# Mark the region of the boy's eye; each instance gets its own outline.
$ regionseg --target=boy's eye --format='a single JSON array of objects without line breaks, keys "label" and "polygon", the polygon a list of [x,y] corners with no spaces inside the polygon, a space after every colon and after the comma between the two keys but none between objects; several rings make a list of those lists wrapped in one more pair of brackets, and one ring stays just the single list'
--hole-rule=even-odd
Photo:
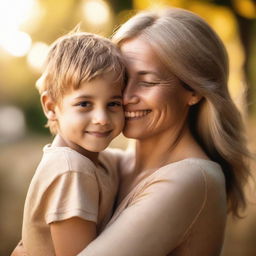
[{"label": "boy's eye", "polygon": [[118,101],[113,101],[115,102],[109,102],[108,105],[110,107],[122,107],[122,103]]},{"label": "boy's eye", "polygon": [[88,101],[82,101],[84,102],[79,102],[77,105],[81,107],[91,107],[92,105],[92,103]]}]

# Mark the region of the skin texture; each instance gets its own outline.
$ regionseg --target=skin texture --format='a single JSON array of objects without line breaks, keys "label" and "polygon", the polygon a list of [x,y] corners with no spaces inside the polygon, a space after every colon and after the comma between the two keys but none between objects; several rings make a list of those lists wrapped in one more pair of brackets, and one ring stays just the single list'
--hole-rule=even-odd
[{"label": "skin texture", "polygon": [[[124,103],[126,120],[125,127],[123,132],[126,137],[137,139],[135,171],[134,172],[136,177],[143,170],[157,169],[167,163],[180,160],[190,156],[191,152],[196,156],[206,158],[207,157],[194,139],[189,130],[187,122],[187,117],[190,106],[196,104],[201,100],[201,96],[192,91],[185,89],[174,75],[167,71],[150,45],[139,37],[124,42],[121,46],[122,54],[126,57],[129,76],[127,85],[124,94]],[[147,114],[139,118],[131,118],[132,113],[139,110],[147,110]]]},{"label": "skin texture", "polygon": [[61,146],[67,146],[88,157],[88,155],[97,157],[97,153],[105,149],[113,139],[122,131],[124,123],[124,117],[122,103],[122,96],[121,87],[117,82],[115,83],[114,76],[109,73],[82,84],[78,89],[69,91],[60,101],[58,104],[55,104],[47,94],[42,96],[42,104],[47,117],[52,120],[57,121],[58,125],[58,134],[60,138],[59,142]]},{"label": "skin texture", "polygon": [[81,250],[93,240],[96,236],[96,226],[94,222],[84,220],[78,217],[74,217],[63,221],[57,222],[50,224],[50,228],[54,246],[56,256],[70,256],[78,254]]},{"label": "skin texture", "polygon": [[[124,96],[124,101],[129,103],[125,106],[126,116],[126,124],[123,132],[125,136],[135,138],[142,140],[148,137],[152,138],[171,129],[175,129],[179,130],[181,126],[184,122],[189,108],[189,102],[196,102],[197,99],[193,96],[191,92],[183,88],[179,80],[173,75],[167,72],[163,65],[152,49],[149,44],[140,39],[126,41],[121,47],[121,51],[126,58],[129,76]],[[148,111],[148,113],[140,118],[133,117],[129,117],[129,112],[144,111]]]}]

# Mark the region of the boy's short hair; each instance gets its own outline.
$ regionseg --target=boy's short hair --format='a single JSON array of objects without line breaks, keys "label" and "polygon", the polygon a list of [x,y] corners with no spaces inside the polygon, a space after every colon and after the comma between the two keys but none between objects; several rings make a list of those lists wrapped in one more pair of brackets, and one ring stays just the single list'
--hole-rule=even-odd
[{"label": "boy's short hair", "polygon": [[[125,67],[123,59],[120,52],[114,44],[110,40],[95,34],[84,32],[77,32],[65,35],[59,38],[51,45],[46,61],[44,70],[42,75],[37,81],[36,86],[41,94],[46,91],[53,101],[59,102],[65,94],[72,89],[78,89],[82,83],[87,82],[106,73],[111,72],[116,74],[116,81],[120,81],[120,85],[124,87],[125,79]],[[46,126],[50,128],[51,133],[56,134],[57,131],[56,122],[49,119]]]}]

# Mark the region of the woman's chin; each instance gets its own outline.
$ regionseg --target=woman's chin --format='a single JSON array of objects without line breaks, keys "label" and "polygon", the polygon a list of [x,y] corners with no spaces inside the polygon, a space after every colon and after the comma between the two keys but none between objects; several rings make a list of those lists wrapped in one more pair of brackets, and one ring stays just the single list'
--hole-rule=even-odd
[{"label": "woman's chin", "polygon": [[145,138],[145,130],[143,131],[142,129],[138,127],[137,129],[134,127],[127,125],[126,125],[123,130],[123,135],[127,138],[133,139],[137,139],[139,140],[143,138],[144,136]]}]

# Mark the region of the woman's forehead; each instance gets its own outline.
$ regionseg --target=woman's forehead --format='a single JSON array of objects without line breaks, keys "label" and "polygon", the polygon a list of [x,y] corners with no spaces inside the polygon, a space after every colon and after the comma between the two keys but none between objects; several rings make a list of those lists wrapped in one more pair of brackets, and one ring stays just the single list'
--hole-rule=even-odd
[{"label": "woman's forehead", "polygon": [[138,75],[149,75],[156,76],[163,79],[169,77],[171,73],[167,68],[161,61],[150,44],[145,41],[145,39],[137,38],[127,40],[122,44],[120,48],[125,60],[128,72],[136,73]]},{"label": "woman's forehead", "polygon": [[163,65],[151,46],[143,40],[139,38],[135,38],[135,39],[128,40],[122,44],[120,48],[125,60],[128,67],[134,69],[139,70],[142,72],[146,71],[152,73],[157,72],[158,69],[162,69]]}]

